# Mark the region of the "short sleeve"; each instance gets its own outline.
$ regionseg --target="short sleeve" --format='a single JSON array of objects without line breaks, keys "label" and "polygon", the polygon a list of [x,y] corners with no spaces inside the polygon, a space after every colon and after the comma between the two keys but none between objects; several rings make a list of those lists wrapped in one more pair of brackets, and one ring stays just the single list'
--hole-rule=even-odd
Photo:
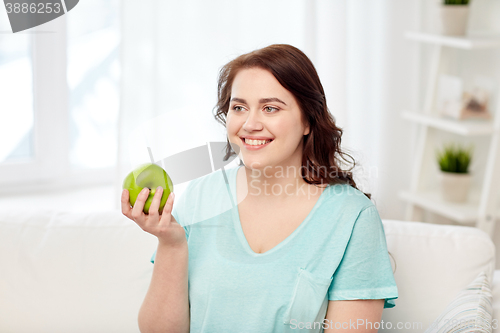
[{"label": "short sleeve", "polygon": [[345,250],[344,255],[334,275],[328,291],[328,300],[385,299],[384,308],[391,308],[395,306],[394,300],[398,298],[398,293],[388,252],[385,235],[384,228],[376,207],[372,205],[363,209],[358,216],[354,224],[351,235]]},{"label": "short sleeve", "polygon": [[[178,210],[179,205],[176,205],[175,203],[174,206],[172,210],[172,215],[175,219],[175,220],[179,222],[180,223],[179,221],[181,221],[183,220],[179,217]],[[188,241],[189,237],[189,229],[187,226],[183,226],[183,227],[185,231],[186,238]],[[156,251],[155,251],[152,256],[150,260],[150,262],[154,264],[155,257],[156,255]],[[179,201],[179,204],[181,203],[180,199]]]}]

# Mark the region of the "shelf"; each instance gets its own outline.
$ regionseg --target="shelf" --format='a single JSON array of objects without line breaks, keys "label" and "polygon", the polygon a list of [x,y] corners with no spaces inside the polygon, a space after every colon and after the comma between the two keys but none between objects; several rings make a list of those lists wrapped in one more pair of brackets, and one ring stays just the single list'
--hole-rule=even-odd
[{"label": "shelf", "polygon": [[452,203],[444,201],[441,196],[441,193],[437,191],[433,192],[431,191],[427,192],[413,193],[407,191],[403,191],[398,196],[405,201],[406,201],[443,216],[456,221],[462,224],[468,224],[476,222],[478,217],[478,203],[474,201],[463,203]]},{"label": "shelf", "polygon": [[491,135],[494,131],[493,122],[489,120],[458,120],[420,113],[409,111],[402,111],[402,118],[439,129],[465,136],[484,136]]},{"label": "shelf", "polygon": [[[481,50],[477,53],[496,51],[500,49],[500,31],[477,31],[469,32],[464,36],[455,36],[417,31],[405,31],[405,38],[428,45],[417,45],[418,57],[424,60],[429,71],[427,84],[418,88],[426,88],[423,103],[426,107],[422,110],[402,110],[401,117],[418,125],[420,129],[414,134],[416,140],[415,144],[414,161],[415,166],[412,171],[410,190],[399,193],[399,197],[407,203],[406,220],[428,219],[423,213],[427,211],[446,218],[456,223],[468,225],[473,224],[484,231],[492,238],[496,221],[487,220],[482,214],[487,214],[497,218],[500,217],[500,203],[497,198],[498,180],[500,180],[500,162],[493,148],[500,147],[500,129],[497,125],[500,115],[499,102],[489,118],[477,118],[456,119],[443,114],[433,107],[439,94],[440,75],[446,73],[456,65],[463,65],[467,64],[460,61],[456,64],[456,52],[460,52],[472,50]],[[462,136],[466,139],[484,138],[489,139],[488,155],[482,157],[479,163],[484,164],[484,176],[482,180],[475,183],[469,194],[469,200],[464,203],[454,203],[443,200],[439,177],[431,177],[434,171],[431,167],[435,165],[436,161],[432,151],[436,144],[444,139],[443,132]],[[484,61],[478,57],[477,61]],[[457,137],[454,139],[465,139]]]},{"label": "shelf", "polygon": [[457,36],[451,36],[429,33],[409,31],[405,33],[405,37],[414,40],[444,46],[466,49],[480,49],[500,47],[500,34],[496,35],[479,35]]}]

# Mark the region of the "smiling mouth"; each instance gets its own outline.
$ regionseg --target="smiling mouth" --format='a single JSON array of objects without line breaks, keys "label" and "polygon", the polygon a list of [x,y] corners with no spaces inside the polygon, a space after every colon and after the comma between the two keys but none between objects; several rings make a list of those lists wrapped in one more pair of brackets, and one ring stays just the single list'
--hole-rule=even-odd
[{"label": "smiling mouth", "polygon": [[254,146],[258,147],[259,146],[263,146],[273,141],[275,139],[263,140],[251,140],[244,138],[240,138],[246,145],[250,146]]}]

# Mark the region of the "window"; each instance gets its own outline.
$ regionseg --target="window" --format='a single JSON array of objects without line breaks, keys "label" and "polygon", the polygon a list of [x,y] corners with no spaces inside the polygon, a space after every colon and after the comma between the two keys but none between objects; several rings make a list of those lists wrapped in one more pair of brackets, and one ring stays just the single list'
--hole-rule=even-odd
[{"label": "window", "polygon": [[119,99],[119,49],[118,0],[99,1],[95,0],[88,0],[69,14],[68,25],[68,82],[70,98],[70,161],[73,167],[82,168],[95,168],[112,167],[116,164],[117,141],[117,128],[116,123],[118,115]]},{"label": "window", "polygon": [[33,124],[34,120],[33,107],[33,102],[31,48],[31,35],[27,34],[23,34],[15,35],[11,33],[9,35],[10,25],[5,11],[0,20],[0,56],[0,162],[20,160],[31,158],[33,155]]},{"label": "window", "polygon": [[25,191],[63,187],[95,183],[112,183],[117,149],[117,125],[119,102],[119,79],[120,75],[119,54],[120,36],[118,0],[88,0],[79,3],[76,7],[65,15],[42,25],[16,34],[10,33],[10,26],[5,10],[0,11],[0,90],[0,192]]}]

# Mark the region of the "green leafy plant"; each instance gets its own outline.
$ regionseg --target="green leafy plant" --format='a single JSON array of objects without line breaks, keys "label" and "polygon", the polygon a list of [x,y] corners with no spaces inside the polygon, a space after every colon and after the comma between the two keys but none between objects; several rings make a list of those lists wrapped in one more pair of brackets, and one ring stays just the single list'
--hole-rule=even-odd
[{"label": "green leafy plant", "polygon": [[443,4],[446,5],[467,5],[469,4],[469,0],[443,0]]},{"label": "green leafy plant", "polygon": [[444,148],[442,152],[436,151],[436,155],[441,171],[445,172],[462,173],[468,173],[468,168],[470,164],[472,157],[472,152],[473,148],[472,144],[469,148],[456,147],[452,144],[448,144]]}]

